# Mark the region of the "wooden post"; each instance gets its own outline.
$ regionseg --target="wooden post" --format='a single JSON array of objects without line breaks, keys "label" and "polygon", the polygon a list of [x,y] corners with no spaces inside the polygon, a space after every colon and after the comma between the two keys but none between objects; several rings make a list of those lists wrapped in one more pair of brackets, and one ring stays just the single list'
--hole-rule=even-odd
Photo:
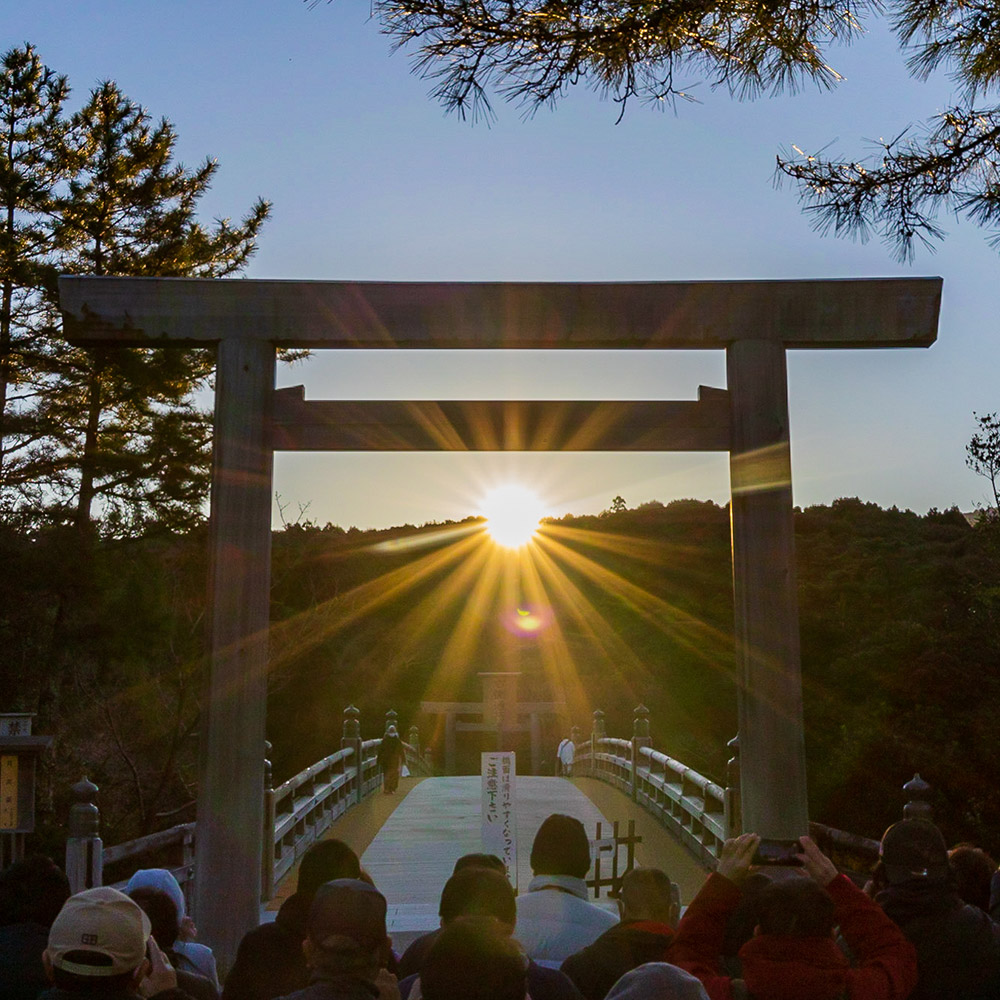
[{"label": "wooden post", "polygon": [[593,712],[592,719],[593,717],[591,740],[591,749],[590,770],[592,775],[597,772],[597,757],[599,746],[599,740],[605,738],[606,732],[605,714],[602,710],[598,709]]},{"label": "wooden post", "polygon": [[529,716],[530,750],[531,766],[531,774],[539,775],[541,771],[542,751],[542,735],[541,720],[538,713],[532,712]]},{"label": "wooden post", "polygon": [[632,801],[637,801],[638,795],[638,771],[640,755],[640,748],[650,746],[649,709],[641,704],[634,709],[633,718],[633,732],[631,742],[631,769],[630,780]]},{"label": "wooden post", "polygon": [[273,745],[266,740],[265,747],[264,774],[263,789],[264,810],[261,890],[261,901],[268,902],[274,896],[275,848],[274,844],[275,800],[273,786],[272,766],[269,757]]},{"label": "wooden post", "polygon": [[904,819],[920,819],[933,822],[933,808],[929,801],[931,786],[916,772],[911,780],[904,784],[903,789],[908,795],[908,799],[903,810]]},{"label": "wooden post", "polygon": [[725,800],[724,804],[726,837],[730,838],[738,836],[742,831],[742,825],[740,803],[740,742],[738,734],[726,744],[732,750],[732,757],[727,761],[726,770],[726,779]]},{"label": "wooden post", "polygon": [[233,338],[221,340],[217,352],[215,426],[210,533],[210,665],[200,724],[200,778],[198,810],[196,902],[201,937],[213,948],[223,975],[232,963],[241,937],[259,924],[261,860],[264,811],[261,791],[264,763],[271,537],[272,457],[268,430],[274,385],[275,349],[269,341]]},{"label": "wooden post", "polygon": [[785,345],[779,340],[737,340],[727,348],[727,373],[731,407],[730,477],[737,680],[739,692],[739,719],[743,828],[767,838],[792,839],[808,831],[807,806],[787,400]]},{"label": "wooden post", "polygon": [[451,776],[455,773],[457,765],[456,752],[456,732],[455,723],[456,721],[454,712],[447,712],[445,716],[445,754],[444,773]]},{"label": "wooden post", "polygon": [[341,747],[353,749],[352,760],[350,766],[354,772],[354,777],[351,782],[354,792],[347,797],[356,804],[362,800],[363,768],[363,755],[359,716],[359,711],[354,705],[349,705],[344,711]]},{"label": "wooden post", "polygon": [[81,781],[72,786],[71,791],[75,800],[69,811],[69,835],[66,845],[65,869],[72,893],[103,885],[103,845],[99,834],[100,826],[100,813],[95,801],[99,788],[84,776]]}]

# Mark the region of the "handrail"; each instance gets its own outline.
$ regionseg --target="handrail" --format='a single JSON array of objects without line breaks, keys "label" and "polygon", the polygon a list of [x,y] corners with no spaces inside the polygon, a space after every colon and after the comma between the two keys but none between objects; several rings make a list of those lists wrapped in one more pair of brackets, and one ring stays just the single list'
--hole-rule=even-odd
[{"label": "handrail", "polygon": [[726,790],[710,779],[666,754],[651,748],[641,739],[629,740],[600,736],[579,744],[575,761],[585,772],[622,790],[651,813],[707,868],[714,867],[723,843],[728,836],[729,824]]},{"label": "handrail", "polygon": [[[346,708],[342,748],[313,763],[275,788],[270,788],[270,763],[265,760],[264,797],[264,845],[261,876],[261,895],[264,902],[272,897],[280,881],[300,858],[346,810],[378,790],[383,782],[376,755],[383,738],[361,740],[357,708]],[[99,812],[96,802],[98,787],[84,779],[72,788],[77,801],[71,810],[70,835],[67,841],[67,866],[73,893],[103,883],[103,866],[179,845],[181,849],[180,865],[172,870],[187,896],[193,883],[196,823],[186,823],[106,848],[99,837]],[[420,755],[417,728],[410,727],[410,742],[404,742],[405,760],[411,774],[429,775],[430,763]],[[387,713],[386,727],[395,723],[396,712]]]}]

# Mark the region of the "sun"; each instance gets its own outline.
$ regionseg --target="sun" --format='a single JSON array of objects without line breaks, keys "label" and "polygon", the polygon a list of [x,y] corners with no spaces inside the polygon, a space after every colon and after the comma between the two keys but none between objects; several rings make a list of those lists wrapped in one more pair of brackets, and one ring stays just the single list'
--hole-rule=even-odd
[{"label": "sun", "polygon": [[481,501],[481,511],[487,520],[487,531],[496,543],[507,548],[516,549],[528,544],[538,529],[540,521],[545,512],[543,503],[537,495],[525,487],[517,484],[507,484],[492,489]]}]

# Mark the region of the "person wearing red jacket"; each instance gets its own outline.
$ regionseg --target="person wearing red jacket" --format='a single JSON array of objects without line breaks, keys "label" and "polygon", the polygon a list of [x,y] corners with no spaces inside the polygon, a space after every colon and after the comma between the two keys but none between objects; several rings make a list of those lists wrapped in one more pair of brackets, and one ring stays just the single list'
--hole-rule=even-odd
[{"label": "person wearing red jacket", "polygon": [[[739,950],[743,979],[735,981],[721,972],[719,965],[727,919],[740,902],[741,886],[751,867],[760,836],[750,833],[725,841],[716,872],[709,877],[680,922],[667,960],[699,977],[712,1000],[736,1000],[748,994],[755,1000],[905,1000],[917,983],[916,952],[907,939],[882,910],[837,869],[808,837],[800,837],[801,852],[797,856],[807,877],[792,873],[762,890],[758,906],[759,923],[754,937]],[[834,938],[836,925],[858,962],[853,968]]]}]

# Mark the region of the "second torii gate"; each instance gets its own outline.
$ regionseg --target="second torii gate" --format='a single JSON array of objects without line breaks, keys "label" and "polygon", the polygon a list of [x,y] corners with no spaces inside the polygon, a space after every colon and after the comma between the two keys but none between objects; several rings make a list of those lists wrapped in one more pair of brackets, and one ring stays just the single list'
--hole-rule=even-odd
[{"label": "second torii gate", "polygon": [[[211,509],[210,668],[201,729],[196,912],[203,934],[227,968],[243,933],[258,922],[263,813],[261,790],[266,712],[273,450],[665,450],[729,451],[743,827],[773,838],[794,838],[808,828],[787,402],[786,348],[928,347],[936,338],[942,283],[940,278],[672,283],[419,283],[64,277],[58,282],[66,336],[74,344],[141,347],[218,346]],[[598,402],[514,401],[390,402],[306,401],[301,390],[275,390],[275,351],[282,346],[321,349],[725,349],[727,357],[727,390],[701,388],[697,402]]]}]

